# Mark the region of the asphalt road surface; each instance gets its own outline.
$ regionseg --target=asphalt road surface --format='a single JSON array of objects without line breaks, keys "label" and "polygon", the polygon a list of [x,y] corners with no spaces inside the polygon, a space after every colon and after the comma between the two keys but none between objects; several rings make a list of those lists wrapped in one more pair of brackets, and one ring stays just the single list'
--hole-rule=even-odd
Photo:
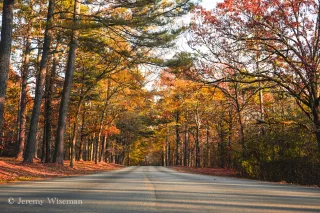
[{"label": "asphalt road surface", "polygon": [[261,212],[320,212],[320,189],[290,185],[286,185],[250,180],[180,173],[163,167],[127,167],[116,171],[69,178],[60,178],[49,180],[25,182],[0,186],[0,212],[46,212],[50,213],[57,212],[101,212],[108,213],[119,212],[123,213],[128,212],[193,212],[197,213],[206,212],[239,212],[243,213],[248,212],[252,213]]}]

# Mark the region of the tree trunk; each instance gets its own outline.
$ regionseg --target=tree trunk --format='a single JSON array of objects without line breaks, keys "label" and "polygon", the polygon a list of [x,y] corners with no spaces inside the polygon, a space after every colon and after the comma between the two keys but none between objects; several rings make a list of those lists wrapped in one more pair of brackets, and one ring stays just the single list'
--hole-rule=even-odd
[{"label": "tree trunk", "polygon": [[43,130],[42,146],[41,153],[41,161],[42,163],[45,162],[46,154],[46,125],[44,125]]},{"label": "tree trunk", "polygon": [[54,4],[55,4],[54,0],[49,0],[47,19],[45,31],[43,49],[42,56],[40,64],[40,71],[39,71],[36,85],[36,89],[35,94],[34,103],[31,120],[30,127],[28,135],[27,144],[26,150],[24,158],[24,162],[32,163],[35,152],[34,152],[36,144],[36,136],[38,129],[38,124],[40,113],[41,103],[43,94],[43,90],[45,82],[46,72],[50,50],[50,48],[52,37],[52,29],[51,29],[54,11]]},{"label": "tree trunk", "polygon": [[[264,90],[260,89],[259,94],[259,102],[260,114],[260,118],[263,122],[264,118],[264,102],[263,95],[263,91]],[[265,134],[265,129],[263,125],[261,125],[261,135],[264,136]],[[259,82],[259,86],[261,89],[261,82]]]},{"label": "tree trunk", "polygon": [[219,123],[220,131],[220,141],[219,145],[218,149],[219,147],[220,159],[220,168],[224,168],[225,166],[225,132],[223,122],[222,120],[220,124]]},{"label": "tree trunk", "polygon": [[210,163],[209,158],[210,160],[209,153],[210,155],[209,150],[210,150],[209,147],[209,132],[210,134],[209,129],[209,122],[207,121],[206,137],[206,157],[205,161],[206,159],[204,166],[209,167],[210,165]]},{"label": "tree trunk", "polygon": [[96,139],[96,143],[95,154],[94,152],[95,157],[94,160],[95,164],[97,164],[99,160],[99,153],[100,155],[99,150],[101,142],[101,133],[99,132],[97,137]]},{"label": "tree trunk", "polygon": [[[50,147],[49,148],[49,152],[47,153],[47,145],[50,146],[50,143],[48,145],[47,140],[48,137],[50,141],[51,136],[50,138],[51,135],[46,135],[48,134],[47,130],[48,126],[48,124],[50,125],[51,124],[49,120],[48,122],[48,113],[51,113],[48,111],[52,109],[47,109],[48,99],[49,91],[51,74],[52,73],[47,71],[50,70],[49,65],[47,68],[45,88],[45,96],[44,94],[45,100],[44,119],[43,133],[42,146],[42,151],[41,162],[45,162],[46,158],[47,155],[50,155]],[[50,106],[50,103],[49,104]]]},{"label": "tree trunk", "polygon": [[316,132],[316,136],[318,148],[318,152],[320,152],[320,119],[318,122],[317,120],[316,128],[317,128]]},{"label": "tree trunk", "polygon": [[[188,167],[192,167],[192,161],[193,157],[192,154],[193,156],[193,152],[190,142],[188,145]],[[188,141],[190,141],[189,138]]]},{"label": "tree trunk", "polygon": [[14,0],[5,0],[3,1],[2,24],[1,32],[0,53],[0,131],[1,133],[4,111],[4,107],[6,92],[7,82],[10,63],[10,59],[12,42],[12,36],[13,16],[14,4]]},{"label": "tree trunk", "polygon": [[166,159],[166,166],[170,166],[170,147],[169,134],[169,130],[167,125],[166,127],[166,154],[167,152]]},{"label": "tree trunk", "polygon": [[98,158],[100,143],[101,145],[101,136],[102,132],[103,124],[104,121],[106,116],[106,112],[107,110],[110,97],[111,80],[109,78],[108,81],[107,94],[104,107],[102,113],[99,125],[98,140],[97,140],[96,159],[95,163],[97,164],[99,159],[100,162],[101,160],[101,156]]},{"label": "tree trunk", "polygon": [[109,146],[110,144],[108,140],[106,142],[105,159],[105,163],[106,162],[110,163],[110,155],[109,150],[108,152]]},{"label": "tree trunk", "polygon": [[232,133],[233,123],[232,108],[230,108],[229,113],[229,118],[228,133],[228,167],[231,168],[232,166],[231,160],[232,144]]},{"label": "tree trunk", "polygon": [[131,149],[131,145],[129,145],[128,154],[128,166],[130,166],[130,155]]},{"label": "tree trunk", "polygon": [[[38,43],[38,48],[37,61],[36,59],[37,63],[36,64],[39,69],[38,68],[38,73],[40,73],[40,69],[41,53],[41,49],[42,47],[41,46],[42,44],[39,38]],[[38,130],[36,137],[35,147],[35,151],[34,158],[36,159],[38,158],[37,153],[38,155],[37,149],[38,149],[40,134],[40,133]]]},{"label": "tree trunk", "polygon": [[24,150],[26,137],[26,116],[27,96],[27,83],[29,72],[29,58],[31,51],[31,38],[28,36],[26,43],[26,47],[24,56],[24,60],[23,69],[21,75],[21,96],[20,103],[19,124],[19,130],[18,151],[16,157],[18,159],[22,159],[23,157]]},{"label": "tree trunk", "polygon": [[81,131],[79,132],[81,133],[80,140],[79,155],[79,161],[83,161],[83,153],[84,141],[84,137],[83,133],[84,129],[85,117],[85,110],[83,110],[82,117]]},{"label": "tree trunk", "polygon": [[84,97],[81,97],[78,104],[76,114],[74,120],[73,131],[72,131],[73,133],[71,141],[72,142],[71,146],[70,163],[70,167],[72,168],[74,167],[75,155],[75,147],[78,133],[77,128],[78,130],[78,118],[81,110],[82,102],[82,101]]},{"label": "tree trunk", "polygon": [[239,127],[240,129],[239,133],[240,135],[240,140],[242,148],[242,156],[244,160],[246,157],[246,148],[245,144],[244,131],[244,127],[242,119],[242,114],[240,110],[237,110],[238,112]]},{"label": "tree trunk", "polygon": [[90,161],[90,137],[88,136],[86,140],[87,149],[86,156],[86,161]]},{"label": "tree trunk", "polygon": [[201,124],[201,120],[198,107],[198,102],[197,104],[197,108],[195,110],[195,117],[194,117],[196,125],[195,143],[195,167],[198,168],[200,167],[200,152],[199,139],[199,135]]},{"label": "tree trunk", "polygon": [[[54,81],[56,74],[56,70],[58,63],[58,54],[54,53],[51,71],[50,76],[47,76],[46,94],[45,113],[45,126],[46,134],[45,132],[46,150],[46,156],[45,163],[47,163],[51,162],[51,132],[52,112],[52,104],[51,106],[52,101],[52,97],[54,90]],[[57,47],[56,52],[58,49]]]},{"label": "tree trunk", "polygon": [[315,100],[314,103],[314,105],[312,111],[313,117],[315,128],[315,132],[317,143],[318,148],[318,152],[320,152],[320,116],[319,101]]},{"label": "tree trunk", "polygon": [[188,131],[188,125],[186,121],[185,127],[184,142],[184,158],[183,165],[186,166],[187,166],[188,150],[188,133],[189,129]]},{"label": "tree trunk", "polygon": [[95,138],[95,133],[93,133],[93,136],[91,138],[91,144],[90,157],[90,161],[93,161],[94,159],[94,148],[95,150],[94,146],[95,148],[94,144]]},{"label": "tree trunk", "polygon": [[196,168],[199,168],[200,166],[200,154],[199,139],[199,128],[197,124],[196,131],[196,136],[195,140],[196,150]]},{"label": "tree trunk", "polygon": [[95,133],[94,132],[92,139],[92,161],[95,161],[96,153],[97,138]]},{"label": "tree trunk", "polygon": [[89,146],[89,142],[88,137],[85,137],[84,144],[83,159],[84,161],[88,161]]},{"label": "tree trunk", "polygon": [[177,109],[176,114],[176,127],[175,125],[176,129],[176,140],[175,155],[175,165],[179,165],[179,150],[180,140],[179,125],[180,115],[179,117],[179,112]]},{"label": "tree trunk", "polygon": [[99,156],[100,152],[99,154],[99,150],[101,143],[102,130],[104,117],[104,112],[103,110],[101,121],[100,119],[99,129],[96,145],[95,154],[96,158],[95,159],[95,164],[99,163],[97,162],[100,161],[101,161],[101,156]]},{"label": "tree trunk", "polygon": [[[79,34],[77,29],[73,29],[72,34],[71,40],[69,46],[69,51],[67,65],[64,84],[62,94],[59,113],[58,125],[55,150],[54,161],[55,163],[63,165],[64,157],[64,137],[66,126],[66,120],[70,97],[72,87],[72,83],[75,66],[76,52],[78,40],[78,34]],[[74,0],[74,10],[73,23],[76,28],[79,23],[80,5],[80,1]]]},{"label": "tree trunk", "polygon": [[107,136],[105,136],[104,135],[103,140],[104,138],[101,150],[100,159],[99,157],[99,162],[105,161],[105,153],[107,141]]},{"label": "tree trunk", "polygon": [[164,144],[162,151],[161,159],[162,163],[162,166],[166,166],[166,147]]},{"label": "tree trunk", "polygon": [[35,144],[34,154],[34,158],[37,159],[38,159],[38,152],[39,144],[41,137],[40,132],[41,131],[37,132]]}]

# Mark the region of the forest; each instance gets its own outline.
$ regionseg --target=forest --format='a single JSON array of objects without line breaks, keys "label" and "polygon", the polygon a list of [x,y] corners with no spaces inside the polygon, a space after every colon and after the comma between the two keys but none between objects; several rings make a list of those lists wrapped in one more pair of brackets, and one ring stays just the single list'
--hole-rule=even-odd
[{"label": "forest", "polygon": [[264,180],[314,185],[320,185],[320,0],[236,0],[212,1],[213,9],[207,9],[196,1],[181,0],[4,0],[1,4],[0,85],[0,156],[13,157],[25,163],[33,163],[36,158],[45,163],[63,164],[68,159],[72,168],[76,161],[87,161],[115,163],[128,166],[137,165],[181,166],[199,168],[227,168],[239,171],[241,176]]}]

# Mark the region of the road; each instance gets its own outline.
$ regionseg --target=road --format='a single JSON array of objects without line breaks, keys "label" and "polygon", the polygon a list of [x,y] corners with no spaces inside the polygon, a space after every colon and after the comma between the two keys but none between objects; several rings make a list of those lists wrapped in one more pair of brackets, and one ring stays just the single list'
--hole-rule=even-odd
[{"label": "road", "polygon": [[[164,167],[127,167],[120,170],[70,178],[60,178],[49,180],[25,182],[0,186],[0,212],[10,212],[14,213],[23,212],[92,212],[116,213],[133,212],[193,212],[197,213],[206,212],[239,212],[243,213],[248,212],[252,213],[261,212],[320,212],[320,189],[290,185],[286,185],[251,180],[180,173]],[[59,199],[60,203],[56,204]]]}]

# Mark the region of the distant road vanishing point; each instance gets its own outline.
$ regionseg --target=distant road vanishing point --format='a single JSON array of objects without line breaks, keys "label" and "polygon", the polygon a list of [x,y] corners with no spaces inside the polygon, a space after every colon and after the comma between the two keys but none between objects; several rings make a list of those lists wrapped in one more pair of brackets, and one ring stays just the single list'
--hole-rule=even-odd
[{"label": "distant road vanishing point", "polygon": [[60,178],[48,180],[27,182],[4,185],[0,185],[0,212],[16,213],[21,212],[74,212],[78,213],[83,212],[126,213],[127,212],[145,213],[154,212],[189,212],[200,213],[204,212],[239,213],[252,213],[267,212],[271,213],[282,212],[320,212],[320,189],[284,184],[284,185],[273,183],[251,180],[180,173],[164,167],[157,167],[147,166],[145,167],[127,167],[117,171],[100,173],[69,178]]}]

